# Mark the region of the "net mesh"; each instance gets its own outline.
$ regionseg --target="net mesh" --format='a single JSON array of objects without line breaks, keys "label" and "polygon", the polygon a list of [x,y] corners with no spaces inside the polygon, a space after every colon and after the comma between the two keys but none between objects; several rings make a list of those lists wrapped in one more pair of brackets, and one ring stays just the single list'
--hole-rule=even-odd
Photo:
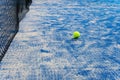
[{"label": "net mesh", "polygon": [[5,54],[7,50],[8,49],[11,42],[18,31],[19,25],[19,23],[23,18],[28,11],[29,9],[30,3],[31,5],[32,0],[0,0],[0,61],[1,61]]}]

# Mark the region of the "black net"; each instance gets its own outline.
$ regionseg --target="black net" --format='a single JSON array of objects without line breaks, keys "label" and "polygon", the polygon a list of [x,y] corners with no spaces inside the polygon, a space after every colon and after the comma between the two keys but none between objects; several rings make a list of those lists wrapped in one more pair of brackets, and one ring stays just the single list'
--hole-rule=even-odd
[{"label": "black net", "polygon": [[1,61],[5,54],[7,50],[8,49],[11,42],[18,31],[19,25],[19,23],[28,11],[29,9],[30,3],[31,5],[32,0],[0,0],[0,61]]}]

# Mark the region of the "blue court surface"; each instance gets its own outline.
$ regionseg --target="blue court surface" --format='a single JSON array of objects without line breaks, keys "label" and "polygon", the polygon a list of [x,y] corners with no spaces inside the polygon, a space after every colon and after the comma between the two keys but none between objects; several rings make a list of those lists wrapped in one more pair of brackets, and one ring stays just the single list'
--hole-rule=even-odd
[{"label": "blue court surface", "polygon": [[[15,37],[8,50],[5,56],[0,64],[0,80],[120,80],[120,0],[33,0],[30,10],[20,24],[19,31]],[[74,31],[78,31],[81,33],[81,37],[77,39],[72,39],[72,34]]]}]

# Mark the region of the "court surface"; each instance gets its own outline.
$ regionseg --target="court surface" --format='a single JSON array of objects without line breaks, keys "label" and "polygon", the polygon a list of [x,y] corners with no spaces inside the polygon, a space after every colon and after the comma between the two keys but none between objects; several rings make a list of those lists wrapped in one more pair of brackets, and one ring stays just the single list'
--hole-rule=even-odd
[{"label": "court surface", "polygon": [[[34,0],[30,8],[30,10],[20,24],[19,31],[10,46],[5,56],[0,64],[0,80],[120,80],[120,4],[119,0],[99,0],[101,1],[93,0],[38,0]],[[81,37],[78,39],[72,39],[72,34],[74,31],[78,31],[81,33]]]}]

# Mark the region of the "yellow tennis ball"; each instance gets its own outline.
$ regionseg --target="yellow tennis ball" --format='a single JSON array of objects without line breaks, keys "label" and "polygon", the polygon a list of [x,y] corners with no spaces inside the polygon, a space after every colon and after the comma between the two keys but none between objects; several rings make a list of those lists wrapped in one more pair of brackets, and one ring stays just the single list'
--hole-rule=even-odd
[{"label": "yellow tennis ball", "polygon": [[76,39],[80,37],[80,32],[76,31],[74,32],[73,33],[73,38]]}]

